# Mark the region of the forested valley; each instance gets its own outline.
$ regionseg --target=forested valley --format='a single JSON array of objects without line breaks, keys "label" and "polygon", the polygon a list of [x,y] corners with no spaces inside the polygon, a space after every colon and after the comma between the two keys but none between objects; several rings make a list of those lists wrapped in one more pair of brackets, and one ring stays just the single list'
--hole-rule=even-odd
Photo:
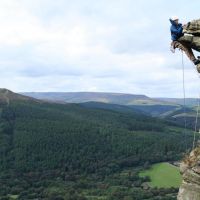
[{"label": "forested valley", "polygon": [[176,199],[177,188],[161,189],[163,188],[150,188],[146,191],[143,187],[143,184],[148,181],[148,177],[141,178],[138,174],[142,169],[148,168],[151,164],[168,161],[175,161],[180,159],[184,156],[184,152],[189,149],[192,143],[192,135],[190,129],[185,133],[181,126],[174,123],[150,117],[138,112],[132,113],[126,113],[103,109],[87,108],[77,104],[59,104],[39,101],[14,99],[7,104],[1,101],[0,111],[0,196],[2,200],[11,199],[18,199],[23,200],[32,199],[69,200],[95,200],[99,199],[110,200],[140,200],[144,199],[153,200],[159,199],[166,200],[171,200]]}]

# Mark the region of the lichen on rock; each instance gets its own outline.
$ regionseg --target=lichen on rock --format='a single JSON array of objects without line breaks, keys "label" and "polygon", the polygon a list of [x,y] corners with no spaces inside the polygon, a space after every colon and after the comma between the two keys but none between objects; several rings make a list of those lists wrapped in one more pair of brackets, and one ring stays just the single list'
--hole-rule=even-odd
[{"label": "lichen on rock", "polygon": [[183,161],[180,166],[180,171],[182,175],[183,179],[182,185],[181,186],[179,190],[178,198],[176,199],[181,200],[200,200],[200,147],[198,147],[192,151],[189,156],[186,157]]}]

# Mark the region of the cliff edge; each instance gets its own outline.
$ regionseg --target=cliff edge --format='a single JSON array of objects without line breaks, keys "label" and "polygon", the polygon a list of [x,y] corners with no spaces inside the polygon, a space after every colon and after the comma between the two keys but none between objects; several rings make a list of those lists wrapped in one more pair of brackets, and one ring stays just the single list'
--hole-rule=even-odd
[{"label": "cliff edge", "polygon": [[199,146],[191,152],[189,156],[186,157],[183,161],[180,166],[180,170],[183,178],[182,184],[179,190],[178,198],[176,199],[181,200],[200,200],[200,146]]}]

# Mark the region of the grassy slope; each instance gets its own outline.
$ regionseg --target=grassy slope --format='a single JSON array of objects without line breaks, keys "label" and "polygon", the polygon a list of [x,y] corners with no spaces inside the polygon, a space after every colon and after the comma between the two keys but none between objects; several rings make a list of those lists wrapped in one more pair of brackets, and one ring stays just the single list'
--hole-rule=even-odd
[{"label": "grassy slope", "polygon": [[149,176],[151,179],[150,186],[155,187],[160,187],[158,188],[165,187],[163,188],[175,187],[179,187],[181,183],[181,176],[178,168],[168,163],[160,163],[154,165],[148,170],[144,171],[140,173],[140,176],[144,177],[145,176]]}]

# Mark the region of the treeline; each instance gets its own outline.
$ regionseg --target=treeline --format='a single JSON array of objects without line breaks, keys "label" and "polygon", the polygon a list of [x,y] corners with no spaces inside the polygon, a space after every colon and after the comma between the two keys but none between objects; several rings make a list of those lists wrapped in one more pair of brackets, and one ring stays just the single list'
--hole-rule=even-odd
[{"label": "treeline", "polygon": [[91,176],[81,175],[77,175],[73,173],[69,173],[68,177],[63,177],[59,170],[54,170],[53,173],[47,170],[43,172],[35,172],[24,174],[18,173],[14,173],[9,171],[0,176],[0,184],[2,185],[0,189],[0,194],[1,200],[9,200],[13,198],[23,200],[31,199],[52,200],[96,200],[100,198],[107,200],[176,200],[176,195],[178,190],[175,188],[164,189],[160,188],[155,188],[143,189],[143,184],[147,181],[149,181],[148,178],[140,178],[134,170],[133,168],[128,171],[124,171],[121,173],[117,173],[111,174],[103,179],[100,175],[94,174]]},{"label": "treeline", "polygon": [[[9,199],[8,194],[17,195],[21,195],[19,199],[33,199],[38,198],[44,199],[48,196],[45,192],[49,185],[58,181],[64,184],[70,185],[64,195],[60,195],[62,199],[69,199],[70,194],[76,196],[73,200],[86,198],[73,191],[81,187],[70,187],[77,183],[81,182],[81,175],[89,176],[94,175],[96,181],[102,181],[107,177],[129,167],[134,167],[143,166],[159,162],[179,159],[192,142],[192,136],[188,131],[184,140],[182,128],[174,126],[170,123],[140,114],[129,114],[106,110],[85,108],[79,105],[73,104],[61,105],[57,104],[17,101],[12,103],[8,106],[2,105],[0,111],[0,181],[6,188],[0,190],[0,194]],[[135,192],[130,191],[131,184],[126,191],[120,191],[122,194],[130,192],[130,196]],[[115,194],[108,193],[109,199],[117,199]],[[141,188],[142,180],[138,178],[140,182],[137,187]],[[26,177],[29,176],[30,184]],[[68,192],[69,196],[64,198]],[[139,196],[133,199],[140,199]],[[150,195],[147,199],[152,199]],[[138,195],[142,192],[139,190]],[[32,192],[31,189],[36,188]]]},{"label": "treeline", "polygon": [[[163,161],[178,159],[185,150],[185,143],[190,144],[191,140],[190,134],[187,138],[186,142],[183,137],[182,130],[177,129],[172,130],[162,121],[142,115],[133,115],[123,114],[116,112],[91,109],[86,109],[74,104],[70,105],[42,104],[24,104],[16,103],[2,109],[1,118],[1,132],[0,136],[2,139],[0,149],[1,154],[0,161],[0,169],[4,169],[13,168],[13,169],[26,172],[30,171],[61,168],[65,171],[74,170],[81,173],[94,173],[105,168],[109,171],[117,168],[135,165],[136,166],[144,164],[146,162],[153,163]],[[112,165],[109,170],[111,162]]]}]

